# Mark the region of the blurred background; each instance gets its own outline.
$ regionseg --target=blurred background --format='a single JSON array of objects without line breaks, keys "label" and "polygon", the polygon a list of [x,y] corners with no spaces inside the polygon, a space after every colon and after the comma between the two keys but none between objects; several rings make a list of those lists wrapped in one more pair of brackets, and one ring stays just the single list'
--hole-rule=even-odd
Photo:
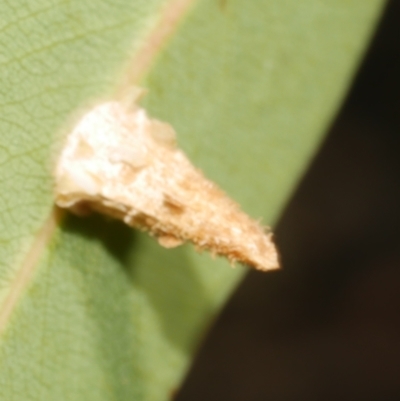
[{"label": "blurred background", "polygon": [[400,0],[391,0],[388,6],[347,99],[332,126],[326,140],[275,228],[276,240],[281,251],[284,269],[266,274],[250,272],[217,321],[202,346],[184,386],[176,397],[176,401],[251,401],[262,400],[281,401],[348,400],[385,401],[400,400]]}]

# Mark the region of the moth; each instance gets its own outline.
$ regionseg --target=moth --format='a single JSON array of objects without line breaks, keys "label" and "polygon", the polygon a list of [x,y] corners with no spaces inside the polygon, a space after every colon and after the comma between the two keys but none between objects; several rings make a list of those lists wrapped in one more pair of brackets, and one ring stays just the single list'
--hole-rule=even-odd
[{"label": "moth", "polygon": [[66,139],[55,169],[55,203],[60,207],[69,209],[78,214],[93,210],[116,218],[135,228],[149,232],[164,247],[171,248],[190,240],[199,250],[207,249],[213,254],[226,256],[232,263],[238,261],[260,270],[267,270],[279,267],[278,254],[272,239],[272,233],[241,211],[239,206],[211,181],[205,178],[202,172],[193,166],[187,157],[176,145],[176,135],[174,129],[168,124],[149,117],[144,109],[140,107],[136,99],[131,102],[113,100],[96,105],[81,118]]}]

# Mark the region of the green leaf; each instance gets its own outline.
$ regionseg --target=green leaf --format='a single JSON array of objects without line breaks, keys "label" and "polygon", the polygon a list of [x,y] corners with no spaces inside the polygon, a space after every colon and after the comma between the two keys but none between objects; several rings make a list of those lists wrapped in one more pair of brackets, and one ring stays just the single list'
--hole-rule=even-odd
[{"label": "green leaf", "polygon": [[[231,269],[227,261],[196,253],[190,245],[171,250],[161,249],[154,239],[96,215],[85,219],[69,216],[60,225],[52,211],[52,167],[63,137],[77,116],[96,100],[109,98],[141,77],[140,84],[150,90],[143,103],[153,116],[173,124],[178,133],[178,141],[189,157],[252,215],[270,225],[276,220],[338,106],[381,10],[382,0],[204,0],[200,1],[134,0],[18,0],[0,2],[0,100],[1,104],[0,185],[1,259],[0,280],[0,400],[169,400],[181,380],[195,349],[211,321],[245,272],[243,267]],[[172,35],[157,43],[159,29],[167,15]],[[179,6],[192,3],[189,9],[180,11]]]}]

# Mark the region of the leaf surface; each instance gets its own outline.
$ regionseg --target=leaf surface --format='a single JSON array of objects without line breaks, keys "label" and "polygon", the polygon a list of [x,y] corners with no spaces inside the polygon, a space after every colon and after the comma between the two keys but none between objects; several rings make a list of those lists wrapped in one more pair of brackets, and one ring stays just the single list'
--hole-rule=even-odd
[{"label": "leaf surface", "polygon": [[256,0],[179,0],[11,0],[0,3],[0,135],[0,227],[0,400],[124,400],[157,401],[171,398],[184,374],[195,349],[211,321],[245,272],[243,266],[232,270],[226,261],[195,252],[189,245],[172,250],[162,249],[154,240],[121,224],[95,215],[84,219],[68,216],[61,222],[53,211],[52,166],[62,140],[76,117],[97,100],[110,98],[127,85],[139,84],[150,90],[143,102],[150,114],[175,126],[179,143],[196,165],[235,199],[252,216],[270,225],[275,221],[318,144],[343,95],[381,9],[381,0]]}]

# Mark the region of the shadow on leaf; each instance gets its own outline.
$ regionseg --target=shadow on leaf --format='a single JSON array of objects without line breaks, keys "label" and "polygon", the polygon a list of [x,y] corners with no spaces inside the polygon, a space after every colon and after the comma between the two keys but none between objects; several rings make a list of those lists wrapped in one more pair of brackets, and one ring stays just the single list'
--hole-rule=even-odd
[{"label": "shadow on leaf", "polygon": [[[69,232],[82,237],[91,242],[101,242],[111,258],[121,266],[121,270],[127,278],[132,292],[143,294],[152,309],[157,315],[164,336],[171,345],[186,353],[192,352],[204,330],[204,315],[212,316],[212,303],[211,298],[202,284],[188,255],[188,246],[183,246],[173,249],[162,248],[155,239],[123,224],[119,221],[107,219],[96,214],[82,219],[71,215],[65,221],[64,229]],[[103,294],[103,302],[114,302],[110,298],[111,294]],[[142,302],[137,308],[145,308]],[[144,310],[137,310],[138,315]],[[97,268],[89,265],[89,269]]]}]

